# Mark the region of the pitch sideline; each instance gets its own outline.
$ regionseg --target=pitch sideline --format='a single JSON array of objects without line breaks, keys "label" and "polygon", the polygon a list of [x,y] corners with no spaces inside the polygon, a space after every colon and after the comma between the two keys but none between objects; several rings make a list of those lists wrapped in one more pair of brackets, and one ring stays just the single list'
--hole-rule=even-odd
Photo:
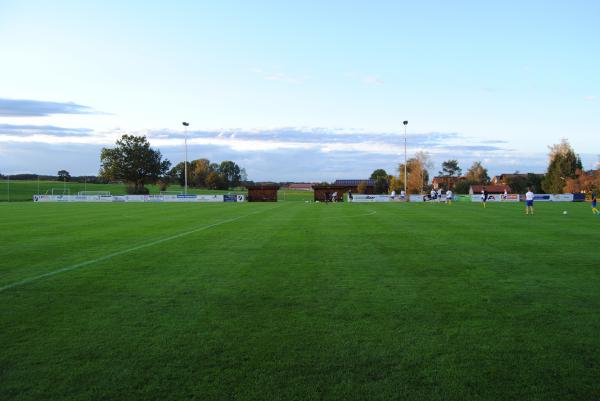
[{"label": "pitch sideline", "polygon": [[25,279],[0,287],[0,293],[10,289],[62,273],[70,271],[128,253],[176,239],[215,227],[221,225],[236,221],[255,214],[261,213],[267,211],[277,209],[285,205],[281,205],[279,206],[251,213],[201,227],[160,239],[119,251],[94,259],[82,262],[33,277]]}]

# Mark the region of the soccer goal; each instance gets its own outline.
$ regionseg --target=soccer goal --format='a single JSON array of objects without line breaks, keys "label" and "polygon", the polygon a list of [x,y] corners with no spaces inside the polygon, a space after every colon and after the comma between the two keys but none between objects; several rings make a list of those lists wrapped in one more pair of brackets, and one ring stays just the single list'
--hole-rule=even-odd
[{"label": "soccer goal", "polygon": [[93,195],[100,196],[111,196],[111,192],[109,191],[79,191],[78,194],[80,196],[95,196]]},{"label": "soccer goal", "polygon": [[50,189],[46,191],[46,195],[50,194],[51,195],[70,195],[70,188],[50,188]]},{"label": "soccer goal", "polygon": [[160,195],[182,195],[183,193],[183,191],[160,191]]}]

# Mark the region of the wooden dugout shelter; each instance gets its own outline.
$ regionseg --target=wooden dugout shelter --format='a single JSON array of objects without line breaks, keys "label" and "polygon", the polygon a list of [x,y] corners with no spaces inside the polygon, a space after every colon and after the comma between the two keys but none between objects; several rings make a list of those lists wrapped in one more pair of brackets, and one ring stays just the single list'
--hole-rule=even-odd
[{"label": "wooden dugout shelter", "polygon": [[247,198],[249,202],[277,202],[277,194],[279,189],[279,185],[273,184],[258,184],[256,185],[250,185],[246,186],[248,193]]}]

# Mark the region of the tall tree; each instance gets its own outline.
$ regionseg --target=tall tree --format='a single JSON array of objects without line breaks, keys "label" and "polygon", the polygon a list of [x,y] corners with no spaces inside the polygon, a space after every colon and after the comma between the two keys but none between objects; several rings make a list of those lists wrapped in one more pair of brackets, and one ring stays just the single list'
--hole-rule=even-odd
[{"label": "tall tree", "polygon": [[377,176],[375,180],[375,183],[374,190],[376,194],[383,194],[388,193],[389,182],[387,176]]},{"label": "tall tree", "polygon": [[[180,186],[184,186],[185,182],[185,162],[180,162],[172,168],[168,173],[169,178],[173,181],[177,182]],[[192,183],[192,179],[193,173],[190,162],[188,162],[188,184]]]},{"label": "tall tree", "polygon": [[211,172],[210,167],[210,161],[204,158],[200,159],[194,161],[194,167],[193,178],[194,186],[199,187],[206,187],[206,179],[209,173]]},{"label": "tall tree", "polygon": [[547,193],[560,193],[564,192],[566,180],[570,178],[575,178],[578,165],[578,159],[573,149],[567,140],[563,139],[561,143],[550,146],[549,161],[547,172],[542,182],[542,188]]},{"label": "tall tree", "polygon": [[370,177],[371,180],[377,180],[377,178],[381,177],[385,177],[387,180],[388,175],[386,171],[383,169],[378,169],[374,170]]},{"label": "tall tree", "polygon": [[62,181],[70,181],[71,177],[69,172],[65,170],[59,170],[57,174],[59,180]]},{"label": "tall tree", "polygon": [[162,159],[161,151],[152,149],[145,136],[123,135],[116,143],[116,148],[103,148],[100,155],[101,165],[100,175],[104,178],[111,180],[125,180],[128,184],[128,191],[131,193],[148,193],[145,184],[155,182],[167,172],[170,166],[170,161]]},{"label": "tall tree", "polygon": [[[429,169],[433,168],[433,164],[429,155],[427,152],[420,151],[415,153],[415,156],[407,160],[407,189],[408,193],[422,193],[425,186],[426,187],[429,181]],[[404,188],[404,164],[400,163],[398,167],[399,176],[395,178],[395,185],[403,190]]]},{"label": "tall tree", "polygon": [[227,188],[235,187],[238,186],[241,180],[241,169],[237,164],[232,161],[222,161],[219,167],[219,171]]},{"label": "tall tree", "polygon": [[489,177],[487,169],[483,167],[482,163],[479,161],[475,161],[468,170],[466,174],[466,180],[472,183],[477,184],[485,184],[489,183],[490,178]]},{"label": "tall tree", "polygon": [[462,169],[460,168],[457,160],[447,160],[442,163],[442,169],[439,173],[440,177],[441,176],[447,177],[460,176]]}]

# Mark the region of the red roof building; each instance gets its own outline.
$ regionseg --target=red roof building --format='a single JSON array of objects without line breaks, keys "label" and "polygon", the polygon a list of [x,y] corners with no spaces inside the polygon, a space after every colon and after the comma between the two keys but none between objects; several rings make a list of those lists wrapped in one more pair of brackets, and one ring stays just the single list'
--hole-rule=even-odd
[{"label": "red roof building", "polygon": [[510,186],[506,185],[495,185],[491,184],[493,185],[471,185],[470,187],[469,194],[471,195],[476,194],[480,194],[484,187],[485,187],[488,193],[491,194],[503,194],[506,189],[507,193],[511,193],[511,189]]}]

